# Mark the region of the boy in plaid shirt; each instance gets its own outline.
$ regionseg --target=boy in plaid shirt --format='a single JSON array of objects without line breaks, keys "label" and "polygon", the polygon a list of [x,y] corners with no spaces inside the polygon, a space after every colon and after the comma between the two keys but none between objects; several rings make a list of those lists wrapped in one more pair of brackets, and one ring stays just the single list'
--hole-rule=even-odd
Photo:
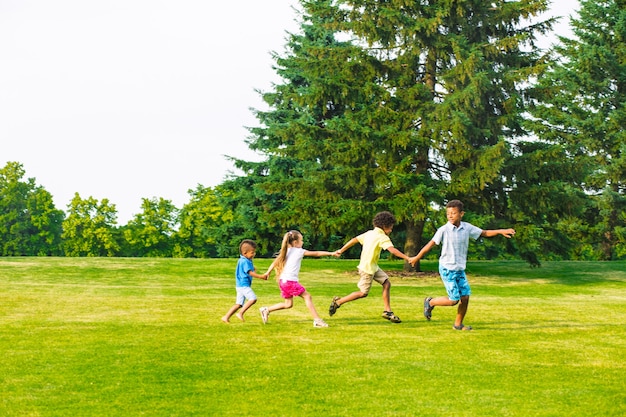
[{"label": "boy in plaid shirt", "polygon": [[446,215],[449,222],[438,229],[431,241],[426,244],[418,254],[410,259],[412,266],[419,260],[435,245],[443,244],[439,261],[439,272],[447,292],[447,296],[434,298],[426,297],[424,301],[424,315],[427,320],[431,319],[433,309],[437,306],[453,306],[459,304],[453,329],[458,330],[472,330],[471,326],[464,325],[463,321],[467,311],[471,291],[465,272],[468,248],[470,238],[476,240],[480,237],[492,237],[500,235],[510,238],[515,234],[515,229],[483,230],[462,220],[464,214],[462,201],[457,200],[450,200],[446,206]]}]

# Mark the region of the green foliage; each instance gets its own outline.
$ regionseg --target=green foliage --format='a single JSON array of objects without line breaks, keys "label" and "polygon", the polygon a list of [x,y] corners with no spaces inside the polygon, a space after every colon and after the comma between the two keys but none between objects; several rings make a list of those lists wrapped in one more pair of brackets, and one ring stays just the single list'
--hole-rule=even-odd
[{"label": "green foliage", "polygon": [[218,200],[215,190],[198,185],[195,190],[189,190],[190,200],[180,211],[178,217],[179,227],[175,235],[175,246],[172,253],[176,257],[195,257],[200,258],[217,256],[217,230],[221,225],[232,221],[232,214],[224,211]]},{"label": "green foliage", "polygon": [[573,255],[580,241],[580,235],[572,235],[568,224],[584,215],[589,198],[583,191],[581,186],[584,175],[584,168],[560,146],[543,141],[520,141],[514,145],[514,156],[508,162],[502,172],[505,178],[509,179],[507,183],[510,203],[509,215],[517,221],[515,242],[523,259],[532,259],[540,257],[547,260],[555,257],[564,259],[577,258]]},{"label": "green foliage", "polygon": [[0,170],[0,256],[18,256],[61,255],[61,226],[64,216],[63,212],[55,208],[51,194],[42,187],[36,185],[34,178],[29,178],[24,182],[25,171],[21,163],[13,162],[8,162],[6,166]]},{"label": "green foliage", "polygon": [[85,199],[81,198],[77,192],[68,207],[68,215],[63,224],[63,248],[66,256],[87,256],[91,257],[102,256],[116,256],[120,250],[120,239],[115,226],[117,215],[115,205],[110,203],[106,197],[100,201],[92,197]]},{"label": "green foliage", "polygon": [[[276,194],[267,194],[263,187],[264,175],[249,175],[244,177],[234,177],[226,181],[215,189],[215,194],[224,214],[225,221],[215,230],[217,254],[221,257],[234,257],[239,255],[239,245],[242,239],[252,239],[258,244],[257,253],[258,257],[270,256],[279,249],[283,230],[270,220],[266,214],[278,210],[282,203],[281,196]],[[263,164],[249,163],[239,161],[236,163],[245,165],[250,169],[258,172],[263,170]]]},{"label": "green foliage", "polygon": [[176,231],[178,210],[169,199],[155,198],[150,199],[146,198],[142,199],[142,212],[138,214],[124,227],[123,232],[124,237],[129,248],[129,256],[167,257],[171,257],[173,253],[174,243],[174,236]]},{"label": "green foliage", "polygon": [[269,223],[276,223],[284,229],[295,224],[307,234],[329,238],[334,235],[352,236],[368,226],[374,213],[383,209],[394,211],[406,239],[405,252],[415,254],[423,243],[423,231],[432,207],[452,198],[461,198],[481,212],[509,221],[507,195],[501,172],[509,152],[508,140],[523,133],[522,121],[524,85],[540,70],[540,59],[535,51],[525,52],[523,47],[533,44],[536,35],[550,29],[551,21],[522,26],[523,20],[547,10],[544,1],[530,1],[521,5],[498,1],[495,5],[469,0],[455,8],[444,1],[425,3],[341,1],[303,1],[301,33],[290,35],[285,56],[276,56],[277,72],[285,81],[263,95],[271,110],[255,113],[263,126],[251,129],[250,146],[268,158],[255,166],[241,164],[248,176],[262,176],[251,181],[267,195],[280,195],[284,202],[273,210],[258,213]]},{"label": "green foliage", "polygon": [[562,180],[579,187],[588,194],[587,203],[577,205],[577,214],[584,218],[583,224],[586,235],[577,234],[578,242],[584,246],[586,255],[608,260],[622,256],[623,238],[622,230],[626,226],[622,214],[626,204],[625,191],[626,153],[626,134],[623,128],[626,120],[626,9],[622,1],[609,0],[599,2],[582,0],[578,19],[572,19],[571,24],[575,36],[571,40],[562,36],[554,52],[556,56],[544,77],[540,79],[533,93],[536,101],[532,111],[534,118],[532,128],[541,140],[560,147],[566,161],[577,171],[573,178],[567,176],[573,172],[564,165],[564,170],[559,173]]},{"label": "green foliage", "polygon": [[[277,85],[274,92],[264,94],[263,98],[273,108],[267,112],[257,112],[257,117],[266,127],[251,129],[250,147],[268,156],[261,174],[265,177],[255,183],[267,195],[280,197],[283,201],[275,210],[263,212],[269,224],[276,224],[285,229],[297,226],[304,234],[328,237],[333,234],[355,234],[365,224],[369,224],[376,209],[372,203],[376,196],[370,168],[374,162],[372,142],[363,139],[366,129],[353,114],[362,114],[375,104],[376,85],[374,63],[361,49],[346,42],[339,42],[334,39],[334,32],[322,25],[326,17],[318,15],[305,15],[301,35],[292,35],[287,45],[293,54],[277,58],[278,72],[285,80],[285,84]],[[317,2],[316,7],[322,8],[325,2]]]}]

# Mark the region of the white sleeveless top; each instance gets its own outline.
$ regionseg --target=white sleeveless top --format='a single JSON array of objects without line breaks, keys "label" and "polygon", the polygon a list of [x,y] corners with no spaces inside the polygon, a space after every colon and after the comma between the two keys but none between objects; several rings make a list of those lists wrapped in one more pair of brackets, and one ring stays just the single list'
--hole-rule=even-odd
[{"label": "white sleeveless top", "polygon": [[298,277],[301,266],[301,263],[304,256],[305,249],[301,248],[291,247],[287,249],[286,260],[283,271],[281,272],[280,279],[282,281],[299,281],[299,277]]}]

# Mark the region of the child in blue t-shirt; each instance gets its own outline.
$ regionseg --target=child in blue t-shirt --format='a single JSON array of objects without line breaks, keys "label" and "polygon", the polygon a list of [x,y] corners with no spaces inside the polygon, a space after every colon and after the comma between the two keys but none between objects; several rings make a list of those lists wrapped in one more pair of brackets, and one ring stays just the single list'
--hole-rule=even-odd
[{"label": "child in blue t-shirt", "polygon": [[[228,323],[231,316],[237,311],[236,317],[243,322],[245,313],[252,305],[256,303],[257,299],[256,295],[251,287],[252,282],[252,278],[257,278],[267,280],[269,273],[259,274],[255,271],[252,260],[256,253],[257,244],[254,241],[248,239],[241,241],[240,248],[240,257],[237,264],[236,271],[236,302],[221,319],[224,323]],[[240,308],[242,310],[237,312]]]}]

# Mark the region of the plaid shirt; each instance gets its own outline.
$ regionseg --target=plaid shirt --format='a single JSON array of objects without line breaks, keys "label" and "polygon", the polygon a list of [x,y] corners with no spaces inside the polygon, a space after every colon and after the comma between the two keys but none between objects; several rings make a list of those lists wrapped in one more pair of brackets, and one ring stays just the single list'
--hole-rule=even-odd
[{"label": "plaid shirt", "polygon": [[439,261],[440,266],[449,270],[465,270],[466,266],[469,238],[476,240],[480,237],[483,230],[467,222],[461,222],[458,228],[449,222],[439,228],[432,239],[437,245],[442,244],[441,255]]}]

